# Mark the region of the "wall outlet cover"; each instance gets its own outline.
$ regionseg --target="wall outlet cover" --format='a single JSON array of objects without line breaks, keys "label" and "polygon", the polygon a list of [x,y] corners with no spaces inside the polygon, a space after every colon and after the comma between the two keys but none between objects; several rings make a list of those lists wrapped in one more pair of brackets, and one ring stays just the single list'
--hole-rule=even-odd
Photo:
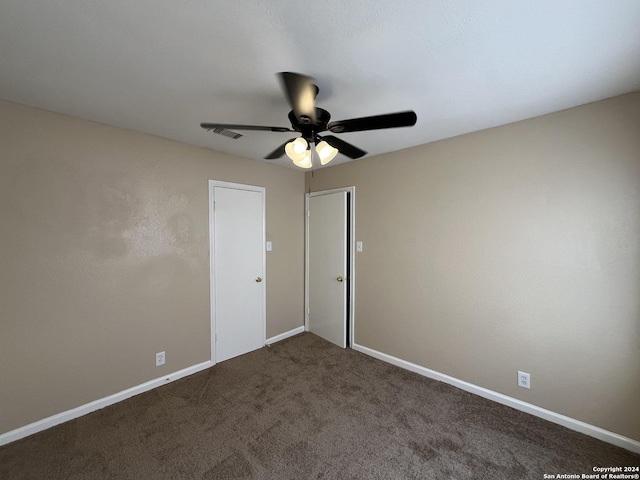
[{"label": "wall outlet cover", "polygon": [[156,353],[156,366],[160,366],[165,364],[165,352],[164,351]]},{"label": "wall outlet cover", "polygon": [[530,389],[530,374],[525,372],[519,371],[518,370],[517,385],[524,388]]}]

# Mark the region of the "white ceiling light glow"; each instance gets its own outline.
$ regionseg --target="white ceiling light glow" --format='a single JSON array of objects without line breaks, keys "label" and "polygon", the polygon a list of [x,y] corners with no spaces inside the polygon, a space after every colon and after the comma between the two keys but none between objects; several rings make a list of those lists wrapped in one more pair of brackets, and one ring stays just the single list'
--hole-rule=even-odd
[{"label": "white ceiling light glow", "polygon": [[312,168],[311,151],[307,142],[304,138],[300,137],[286,144],[285,149],[286,154],[293,162],[297,166],[301,168]]},{"label": "white ceiling light glow", "polygon": [[296,166],[307,169],[313,167],[311,151],[312,150],[308,149],[304,152],[303,158],[300,160],[293,160],[293,162]]},{"label": "white ceiling light glow", "polygon": [[311,168],[314,164],[313,160],[319,160],[321,165],[327,165],[338,153],[338,149],[331,146],[324,140],[315,145],[313,143],[309,144],[304,138],[300,137],[285,144],[285,153],[293,162],[297,166],[303,168]]},{"label": "white ceiling light glow", "polygon": [[325,165],[331,161],[338,153],[338,149],[333,147],[323,140],[316,145],[316,150],[320,159],[321,165]]},{"label": "white ceiling light glow", "polygon": [[308,144],[304,138],[300,137],[286,144],[285,151],[288,157],[293,160],[303,160],[305,152],[308,148]]}]

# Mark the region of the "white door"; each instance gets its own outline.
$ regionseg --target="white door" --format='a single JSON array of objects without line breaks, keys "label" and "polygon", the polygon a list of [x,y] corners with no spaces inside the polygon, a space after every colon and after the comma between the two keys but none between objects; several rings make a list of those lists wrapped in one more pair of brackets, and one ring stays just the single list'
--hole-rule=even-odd
[{"label": "white door", "polygon": [[213,299],[214,358],[217,363],[260,348],[265,344],[265,325],[264,238],[264,188],[236,185],[237,189],[219,185],[213,187]]},{"label": "white door", "polygon": [[346,348],[347,319],[347,192],[339,192],[309,197],[308,242],[309,269],[308,273],[309,283],[309,331],[343,348]]}]

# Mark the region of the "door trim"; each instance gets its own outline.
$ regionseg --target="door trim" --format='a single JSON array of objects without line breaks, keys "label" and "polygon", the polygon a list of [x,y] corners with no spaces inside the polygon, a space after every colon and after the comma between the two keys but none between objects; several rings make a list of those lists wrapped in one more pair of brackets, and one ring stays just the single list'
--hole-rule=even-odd
[{"label": "door trim", "polygon": [[349,259],[348,266],[350,279],[349,286],[347,293],[349,297],[348,328],[349,332],[348,345],[350,349],[354,343],[355,334],[355,226],[355,186],[350,186],[341,188],[305,193],[305,291],[304,324],[304,330],[309,332],[309,219],[309,197],[318,196],[341,192],[347,192],[349,195],[349,221],[347,226],[349,233],[349,243],[347,246],[349,253]]},{"label": "door trim", "polygon": [[216,364],[215,348],[216,344],[214,336],[216,331],[215,306],[215,264],[214,266],[215,231],[214,187],[218,187],[257,192],[262,194],[262,267],[263,288],[262,293],[263,297],[262,302],[262,330],[261,334],[262,340],[262,345],[266,345],[266,292],[267,286],[266,263],[265,247],[266,243],[266,187],[234,183],[209,179],[208,183],[209,187],[209,245],[210,267],[209,275],[210,285],[210,343],[211,347],[210,351],[212,365]]}]

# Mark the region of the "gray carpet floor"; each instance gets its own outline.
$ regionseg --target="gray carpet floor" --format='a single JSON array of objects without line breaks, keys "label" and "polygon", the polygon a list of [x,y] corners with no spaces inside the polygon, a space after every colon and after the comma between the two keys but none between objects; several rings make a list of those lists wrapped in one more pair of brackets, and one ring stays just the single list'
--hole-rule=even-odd
[{"label": "gray carpet floor", "polygon": [[640,456],[439,382],[419,376],[351,350],[342,350],[308,332],[220,364],[212,368],[0,448],[0,479],[218,479],[245,478],[268,479],[543,479],[545,474],[591,474],[594,466],[640,466]]}]

